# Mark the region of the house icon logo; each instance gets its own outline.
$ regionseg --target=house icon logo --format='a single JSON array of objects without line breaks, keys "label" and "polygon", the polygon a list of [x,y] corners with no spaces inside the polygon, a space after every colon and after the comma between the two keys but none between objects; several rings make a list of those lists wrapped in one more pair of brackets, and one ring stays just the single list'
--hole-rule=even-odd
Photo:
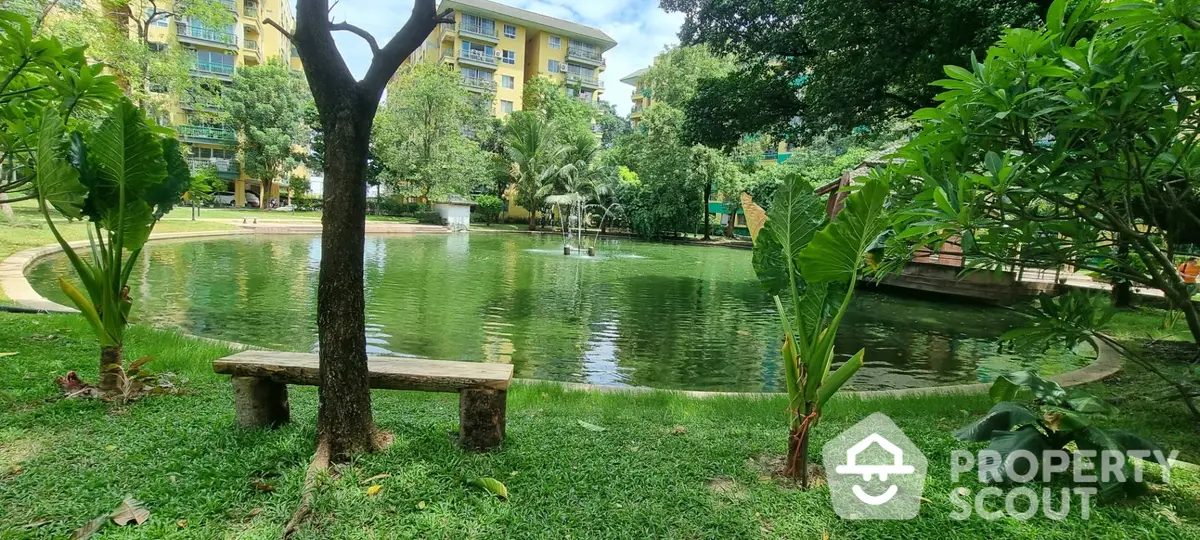
[{"label": "house icon logo", "polygon": [[844,519],[902,520],[914,518],[919,511],[927,463],[922,453],[887,416],[881,413],[875,413],[840,434],[824,446],[822,451],[835,512]]}]

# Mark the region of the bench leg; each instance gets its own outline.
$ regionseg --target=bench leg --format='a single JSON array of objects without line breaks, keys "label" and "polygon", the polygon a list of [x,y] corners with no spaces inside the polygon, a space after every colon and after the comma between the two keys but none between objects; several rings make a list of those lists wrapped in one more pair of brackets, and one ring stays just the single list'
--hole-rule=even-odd
[{"label": "bench leg", "polygon": [[286,384],[263,378],[233,376],[232,381],[237,422],[242,426],[251,428],[266,427],[276,427],[290,422],[290,414]]},{"label": "bench leg", "polygon": [[487,451],[499,447],[505,439],[506,390],[480,389],[467,389],[460,392],[460,445],[465,449],[475,451]]}]

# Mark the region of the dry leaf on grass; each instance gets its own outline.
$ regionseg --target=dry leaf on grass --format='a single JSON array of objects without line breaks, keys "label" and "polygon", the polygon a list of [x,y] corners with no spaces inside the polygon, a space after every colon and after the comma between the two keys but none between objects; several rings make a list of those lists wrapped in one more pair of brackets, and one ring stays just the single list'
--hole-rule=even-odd
[{"label": "dry leaf on grass", "polygon": [[257,491],[266,492],[271,492],[275,491],[275,487],[268,483],[261,481],[262,480],[253,482],[253,486]]},{"label": "dry leaf on grass", "polygon": [[80,528],[74,531],[70,537],[70,540],[82,540],[91,536],[107,523],[109,516],[105,515],[92,519]]},{"label": "dry leaf on grass", "polygon": [[361,481],[359,485],[364,485],[369,484],[377,480],[387,479],[392,475],[389,473],[383,473],[371,477]]},{"label": "dry leaf on grass", "polygon": [[581,420],[577,420],[577,423],[582,427],[590,431],[597,432],[602,432],[606,430],[606,428]]},{"label": "dry leaf on grass", "polygon": [[369,496],[374,496],[380,493],[382,489],[382,485],[373,485],[367,488],[366,493]]},{"label": "dry leaf on grass", "polygon": [[13,356],[19,354],[16,352],[0,352],[0,357],[4,357]]},{"label": "dry leaf on grass", "polygon": [[508,491],[505,485],[494,478],[485,477],[474,480],[474,484],[490,492],[498,497],[503,501],[507,501],[508,497]]},{"label": "dry leaf on grass", "polygon": [[111,515],[113,522],[118,525],[124,526],[132,522],[138,526],[150,518],[150,512],[145,508],[143,503],[129,496],[127,496],[122,503]]}]

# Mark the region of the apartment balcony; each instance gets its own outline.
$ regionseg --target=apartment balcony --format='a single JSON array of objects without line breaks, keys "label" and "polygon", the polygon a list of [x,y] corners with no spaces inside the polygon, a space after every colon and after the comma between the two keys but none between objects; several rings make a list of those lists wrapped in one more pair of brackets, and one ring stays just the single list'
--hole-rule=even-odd
[{"label": "apartment balcony", "polygon": [[496,86],[494,79],[482,78],[463,76],[461,81],[461,85],[468,90],[484,93],[495,92]]},{"label": "apartment balcony", "polygon": [[232,128],[221,126],[193,125],[178,125],[177,129],[181,142],[192,143],[198,143],[222,145],[231,145],[236,144],[237,140],[236,133]]},{"label": "apartment balcony", "polygon": [[438,41],[440,42],[446,40],[453,41],[457,33],[455,23],[440,23],[438,26]]},{"label": "apartment balcony", "polygon": [[473,50],[460,50],[458,57],[459,63],[474,66],[492,70],[496,68],[499,62],[495,55],[488,55],[481,51]]},{"label": "apartment balcony", "polygon": [[568,72],[566,79],[569,84],[578,84],[584,88],[601,89],[603,88],[603,82],[596,77],[590,77]]},{"label": "apartment balcony", "polygon": [[225,110],[215,101],[206,101],[190,96],[184,96],[180,102],[180,107],[185,110],[193,111],[197,110],[216,113]]},{"label": "apartment balcony", "polygon": [[259,9],[257,5],[247,4],[244,7],[243,14],[245,17],[256,20],[259,18]]},{"label": "apartment balcony", "polygon": [[258,64],[263,63],[263,54],[257,40],[253,39],[244,39],[242,51],[246,61],[253,61]]},{"label": "apartment balcony", "polygon": [[498,44],[498,35],[495,26],[489,29],[483,25],[466,23],[459,23],[457,26],[457,31],[460,37],[467,38],[472,38],[487,41],[493,44]]},{"label": "apartment balcony", "polygon": [[598,67],[605,65],[605,61],[600,53],[594,50],[577,47],[568,47],[566,57],[568,62]]},{"label": "apartment balcony", "polygon": [[223,6],[232,11],[236,11],[235,2],[234,0],[217,0],[217,3]]},{"label": "apartment balcony", "polygon": [[232,65],[200,61],[196,61],[191,70],[192,74],[200,76],[213,77],[224,80],[231,80],[236,68]]},{"label": "apartment balcony", "polygon": [[232,49],[237,47],[237,37],[232,33],[184,24],[177,24],[177,33],[178,37],[181,42]]},{"label": "apartment balcony", "polygon": [[195,172],[208,167],[214,167],[220,176],[230,176],[235,177],[240,173],[238,164],[235,160],[217,158],[188,157],[186,159],[191,171]]}]

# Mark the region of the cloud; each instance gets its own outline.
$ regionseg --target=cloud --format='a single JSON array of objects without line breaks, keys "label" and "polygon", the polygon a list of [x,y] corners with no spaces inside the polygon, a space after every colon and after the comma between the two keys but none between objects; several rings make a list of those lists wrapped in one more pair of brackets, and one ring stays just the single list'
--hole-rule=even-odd
[{"label": "cloud", "polygon": [[[629,97],[634,87],[620,83],[619,79],[636,70],[647,66],[665,46],[677,43],[677,34],[684,17],[679,14],[668,14],[656,5],[650,5],[644,0],[502,0],[505,4],[601,29],[619,44],[606,53],[607,67],[600,77],[605,85],[605,99],[613,103],[619,112],[627,114],[632,105]],[[363,28],[375,36],[382,47],[407,20],[413,5],[412,0],[341,0],[330,13],[335,21],[345,21]],[[364,40],[348,32],[335,32],[335,40],[349,68],[356,77],[363,77],[370,63],[371,50]]]}]

